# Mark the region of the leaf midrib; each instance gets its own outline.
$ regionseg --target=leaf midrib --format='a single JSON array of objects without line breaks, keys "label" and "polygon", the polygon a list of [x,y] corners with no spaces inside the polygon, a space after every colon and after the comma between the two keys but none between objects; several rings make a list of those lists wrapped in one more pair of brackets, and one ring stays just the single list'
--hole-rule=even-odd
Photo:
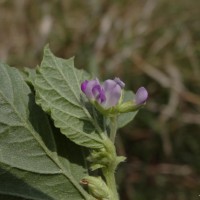
[{"label": "leaf midrib", "polygon": [[[56,89],[52,83],[46,78],[44,74],[40,72],[40,74],[45,81],[46,81],[49,86],[53,88],[54,91],[59,95],[60,95],[60,97],[67,101],[71,104],[81,109],[83,108],[79,105],[75,104],[71,101],[70,101],[63,96],[60,92],[60,91]],[[40,87],[42,86],[39,86],[37,83],[38,87]]]},{"label": "leaf midrib", "polygon": [[80,186],[77,182],[73,177],[74,176],[69,175],[69,171],[68,173],[65,168],[62,165],[58,158],[57,154],[52,154],[48,149],[46,146],[40,139],[37,135],[37,134],[30,123],[31,122],[27,122],[27,120],[22,118],[20,114],[16,109],[14,105],[3,95],[2,91],[0,91],[0,95],[3,97],[4,101],[8,103],[11,107],[16,115],[17,115],[24,125],[24,126],[32,135],[41,147],[45,152],[48,157],[61,169],[60,173],[64,175],[74,186],[81,194],[86,200],[88,199],[89,200],[88,195]]},{"label": "leaf midrib", "polygon": [[[51,58],[53,58],[53,60],[58,71],[62,77],[64,81],[65,81],[67,85],[73,93],[79,103],[79,99],[78,98],[74,92],[70,85],[66,79],[64,75],[58,66],[57,62],[56,61],[56,57],[52,55]],[[100,127],[98,125],[93,119],[88,111],[85,107],[81,107],[85,113],[87,117],[88,117],[91,122],[95,127],[100,134],[102,131]],[[72,68],[74,76],[75,76],[77,83],[77,84],[79,83],[77,79],[76,73],[74,72],[74,68],[72,67],[66,63],[66,65],[70,68]],[[51,52],[48,51],[48,53],[52,54],[51,53]],[[62,61],[61,63],[62,67],[63,67]],[[79,87],[79,91],[80,93],[80,89]]]}]

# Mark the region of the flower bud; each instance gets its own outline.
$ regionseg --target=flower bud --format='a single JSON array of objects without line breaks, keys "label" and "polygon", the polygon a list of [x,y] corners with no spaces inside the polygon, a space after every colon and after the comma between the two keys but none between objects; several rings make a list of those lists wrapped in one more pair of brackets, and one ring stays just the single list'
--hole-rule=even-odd
[{"label": "flower bud", "polygon": [[104,139],[104,148],[92,150],[87,158],[88,161],[92,163],[91,164],[90,169],[93,171],[97,169],[102,169],[109,168],[116,169],[116,168],[121,161],[122,163],[125,159],[125,158],[121,156],[117,156],[116,153],[115,147],[113,143],[110,139],[106,139],[105,141]]},{"label": "flower bud", "polygon": [[111,196],[112,192],[110,190],[107,186],[106,184],[101,177],[100,177],[87,176],[83,178],[80,182],[82,184],[87,186],[89,191],[91,194],[93,196],[98,199],[105,200],[109,200]]},{"label": "flower bud", "polygon": [[148,93],[146,89],[144,87],[140,87],[137,91],[136,93],[135,100],[135,101],[137,105],[144,104],[146,101],[148,97]]},{"label": "flower bud", "polygon": [[148,97],[148,93],[146,89],[144,87],[140,87],[137,91],[135,95],[135,99],[131,101],[128,101],[124,103],[119,104],[116,108],[117,112],[120,113],[124,113],[137,111],[139,109],[145,104]]}]

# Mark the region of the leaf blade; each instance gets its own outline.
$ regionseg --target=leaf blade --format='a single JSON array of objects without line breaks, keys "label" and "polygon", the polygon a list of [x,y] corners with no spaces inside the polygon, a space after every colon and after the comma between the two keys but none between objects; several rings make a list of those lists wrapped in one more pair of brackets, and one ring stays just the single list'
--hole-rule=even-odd
[{"label": "leaf blade", "polygon": [[[118,128],[122,128],[123,127],[127,124],[133,120],[136,115],[138,111],[134,111],[136,112],[132,112],[121,114],[118,118]],[[124,101],[130,101],[134,99],[135,94],[131,91],[124,91]]]},{"label": "leaf blade", "polygon": [[81,97],[80,82],[88,77],[86,73],[80,70],[74,69],[74,63],[73,58],[66,60],[59,58],[55,57],[47,46],[44,51],[44,57],[40,67],[39,66],[38,71],[34,85],[36,92],[36,101],[45,111],[49,112],[51,116],[54,121],[56,127],[60,128],[61,132],[67,137],[77,144],[83,146],[91,148],[102,148],[103,146],[102,141],[99,135],[96,131],[96,125],[93,119],[86,108],[85,108],[81,102]]},{"label": "leaf blade", "polygon": [[[36,106],[31,91],[24,81],[22,76],[17,69],[8,66],[0,62],[0,169],[0,193],[14,195],[24,197],[31,199],[40,199],[44,200],[53,199],[58,200],[67,198],[71,193],[71,199],[90,199],[89,195],[85,192],[79,184],[80,178],[81,177],[85,176],[86,171],[81,162],[71,165],[70,161],[63,157],[57,155],[56,141],[54,141],[51,128],[47,118],[43,111]],[[23,189],[24,181],[27,185],[26,190],[19,190],[19,187]],[[62,185],[61,189],[53,189],[57,184]],[[74,171],[80,171],[79,177],[72,173]],[[35,192],[29,192],[37,190],[38,197],[34,196]],[[44,179],[49,186],[47,189],[44,183]],[[79,154],[80,161],[81,157],[79,150],[75,155]],[[9,179],[10,175],[12,175],[13,179]],[[47,144],[48,139],[52,141]],[[41,194],[42,193],[48,194],[46,196]],[[60,191],[60,195],[55,191]],[[17,183],[13,180],[18,179]],[[74,145],[73,148],[77,148]]]}]

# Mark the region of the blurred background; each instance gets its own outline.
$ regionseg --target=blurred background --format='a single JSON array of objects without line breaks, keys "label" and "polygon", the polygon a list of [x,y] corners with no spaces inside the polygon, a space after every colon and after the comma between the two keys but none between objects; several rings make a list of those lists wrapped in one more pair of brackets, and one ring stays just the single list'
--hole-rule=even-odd
[{"label": "blurred background", "polygon": [[44,44],[49,43],[52,50],[57,56],[67,58],[75,55],[76,67],[85,69],[98,76],[102,79],[120,77],[126,84],[126,88],[135,91],[141,86],[147,87],[150,96],[146,106],[140,111],[135,120],[119,131],[117,141],[118,153],[127,157],[127,162],[120,166],[117,177],[122,200],[198,200],[200,193],[200,0],[194,0],[98,0],[13,0],[0,0],[0,59],[13,66],[24,67],[34,67],[41,62]]}]

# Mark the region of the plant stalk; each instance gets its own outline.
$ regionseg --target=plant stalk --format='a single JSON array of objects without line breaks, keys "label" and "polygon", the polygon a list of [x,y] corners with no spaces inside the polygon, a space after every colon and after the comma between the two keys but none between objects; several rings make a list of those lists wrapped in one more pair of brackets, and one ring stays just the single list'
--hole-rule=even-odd
[{"label": "plant stalk", "polygon": [[118,194],[117,187],[115,179],[115,170],[112,166],[112,168],[106,168],[103,170],[102,171],[104,176],[106,180],[107,185],[110,189],[112,193],[111,199],[109,200],[119,200],[119,196]]},{"label": "plant stalk", "polygon": [[111,127],[110,138],[114,145],[115,141],[116,134],[117,128],[117,117],[115,116],[110,118],[111,122]]},{"label": "plant stalk", "polygon": [[[110,200],[119,200],[119,196],[118,194],[117,187],[115,179],[115,170],[117,166],[117,164],[114,159],[108,167],[102,169],[103,174],[105,178],[107,185],[110,189],[111,191],[111,195],[112,195]],[[116,134],[117,128],[117,116],[112,116],[114,117],[110,117],[110,129],[111,127],[110,134],[110,139],[114,146]],[[116,151],[114,147],[114,149],[110,148],[112,149],[114,155],[117,156],[115,151]]]}]

